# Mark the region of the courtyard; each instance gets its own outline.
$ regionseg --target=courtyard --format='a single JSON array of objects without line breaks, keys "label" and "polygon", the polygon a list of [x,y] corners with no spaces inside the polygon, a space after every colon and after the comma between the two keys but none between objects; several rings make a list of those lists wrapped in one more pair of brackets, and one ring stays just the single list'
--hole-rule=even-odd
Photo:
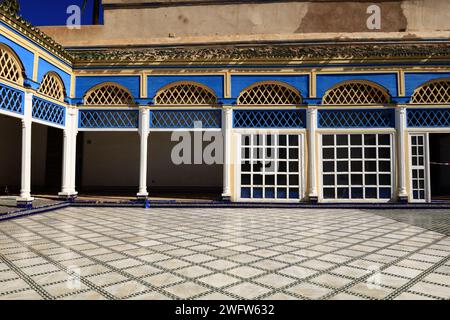
[{"label": "courtyard", "polygon": [[82,208],[70,207],[57,211],[0,222],[0,299],[192,299],[196,300],[253,299],[450,299],[450,214],[446,211],[404,211],[316,209],[212,209],[153,208],[148,210],[137,208]]}]

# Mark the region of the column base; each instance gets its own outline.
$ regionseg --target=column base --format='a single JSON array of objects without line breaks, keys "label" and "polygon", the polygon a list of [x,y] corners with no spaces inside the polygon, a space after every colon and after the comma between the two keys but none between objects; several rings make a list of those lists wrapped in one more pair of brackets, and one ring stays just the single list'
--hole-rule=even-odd
[{"label": "column base", "polygon": [[72,201],[73,201],[78,197],[78,193],[77,192],[73,193],[67,192],[60,192],[58,195],[59,198],[63,200]]},{"label": "column base", "polygon": [[17,206],[18,208],[25,209],[31,209],[33,208],[33,204],[34,198],[30,198],[32,197],[28,198],[19,198],[16,200]]},{"label": "column base", "polygon": [[143,192],[145,193],[138,193],[137,195],[137,199],[140,200],[147,200],[149,197],[149,193],[147,192]]},{"label": "column base", "polygon": [[317,195],[310,195],[309,198],[309,202],[312,204],[318,204],[318,200],[319,200]]},{"label": "column base", "polygon": [[402,204],[406,204],[409,203],[409,197],[406,195],[400,195],[398,198],[398,202]]},{"label": "column base", "polygon": [[221,199],[222,197],[222,201],[227,202],[231,202],[231,195],[226,194],[222,194]]}]

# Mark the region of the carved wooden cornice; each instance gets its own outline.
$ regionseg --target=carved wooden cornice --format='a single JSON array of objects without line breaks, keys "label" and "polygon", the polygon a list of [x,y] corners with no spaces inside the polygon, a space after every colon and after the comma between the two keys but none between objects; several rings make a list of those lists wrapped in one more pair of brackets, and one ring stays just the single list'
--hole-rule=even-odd
[{"label": "carved wooden cornice", "polygon": [[414,58],[421,59],[450,59],[450,43],[430,44],[425,43],[421,44],[342,44],[322,45],[262,45],[242,47],[238,46],[225,46],[220,47],[214,46],[209,47],[163,48],[129,49],[75,50],[71,51],[77,64],[90,63],[106,63],[119,62],[127,64],[150,62],[168,62],[173,61],[200,62],[231,61],[278,60],[282,61],[291,60],[307,60],[362,59],[410,59]]},{"label": "carved wooden cornice", "polygon": [[18,6],[16,0],[6,0],[0,3],[0,20],[16,31],[35,42],[59,58],[68,63],[72,63],[73,57],[61,45],[57,43],[50,37],[41,31],[41,30],[25,20],[18,14]]}]

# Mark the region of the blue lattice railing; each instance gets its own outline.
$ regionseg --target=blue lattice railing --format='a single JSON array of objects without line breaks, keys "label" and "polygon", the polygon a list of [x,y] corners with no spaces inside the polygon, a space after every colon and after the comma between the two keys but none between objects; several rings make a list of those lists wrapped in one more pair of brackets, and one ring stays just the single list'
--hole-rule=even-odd
[{"label": "blue lattice railing", "polygon": [[139,124],[139,111],[135,110],[80,110],[79,119],[79,128],[92,129],[123,129],[138,128]]},{"label": "blue lattice railing", "polygon": [[24,113],[24,93],[21,91],[10,87],[0,83],[0,109],[22,114]]},{"label": "blue lattice railing", "polygon": [[306,110],[235,110],[233,116],[234,124],[234,128],[306,128]]},{"label": "blue lattice railing", "polygon": [[408,127],[450,127],[450,109],[407,109],[407,123]]},{"label": "blue lattice railing", "polygon": [[64,126],[65,124],[66,107],[59,105],[37,97],[33,97],[33,101],[32,114],[33,118]]},{"label": "blue lattice railing", "polygon": [[393,109],[389,109],[387,110],[319,110],[318,117],[318,122],[319,128],[395,128],[395,114]]},{"label": "blue lattice railing", "polygon": [[222,114],[220,110],[153,110],[150,115],[150,127],[156,129],[190,129],[195,128],[196,124],[197,123],[201,122],[202,126],[201,127],[205,129],[220,129],[222,126],[221,122]]}]

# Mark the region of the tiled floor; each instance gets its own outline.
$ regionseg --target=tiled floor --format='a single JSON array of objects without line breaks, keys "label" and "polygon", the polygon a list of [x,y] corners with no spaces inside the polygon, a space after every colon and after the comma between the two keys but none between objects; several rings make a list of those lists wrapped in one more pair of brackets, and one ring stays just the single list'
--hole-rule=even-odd
[{"label": "tiled floor", "polygon": [[68,208],[58,211],[19,219],[0,222],[0,299],[450,299],[450,237],[443,234],[361,210],[247,209],[179,209]]}]

